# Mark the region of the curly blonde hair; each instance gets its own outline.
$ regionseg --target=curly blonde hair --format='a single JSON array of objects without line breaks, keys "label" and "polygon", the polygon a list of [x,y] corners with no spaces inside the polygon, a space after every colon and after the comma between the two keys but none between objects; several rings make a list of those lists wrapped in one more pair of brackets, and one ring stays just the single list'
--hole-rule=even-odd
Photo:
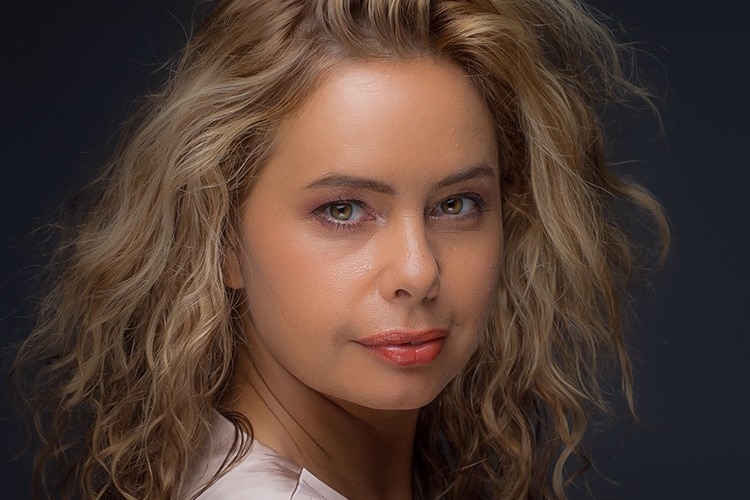
[{"label": "curly blonde hair", "polygon": [[[35,464],[35,481],[46,495],[73,497],[171,498],[177,496],[208,432],[212,409],[221,409],[241,337],[236,322],[237,293],[225,287],[221,271],[225,252],[235,237],[238,209],[260,174],[279,130],[331,68],[348,60],[432,58],[448,59],[471,79],[493,116],[501,155],[504,244],[503,271],[495,310],[486,328],[483,344],[465,369],[420,415],[414,465],[415,498],[564,498],[571,458],[584,456],[581,444],[592,413],[609,409],[601,375],[613,359],[627,400],[632,404],[630,364],[623,334],[625,288],[635,263],[633,238],[616,219],[622,201],[651,216],[664,250],[668,240],[667,224],[658,203],[640,186],[615,175],[607,165],[601,111],[605,103],[647,100],[646,94],[623,74],[622,48],[586,8],[572,0],[229,0],[220,3],[187,45],[162,90],[149,98],[107,170],[89,187],[90,201],[59,246],[57,265],[38,315],[40,322],[20,350],[13,370],[23,399],[29,404],[40,443]],[[226,460],[228,468],[248,450],[239,439]]]}]

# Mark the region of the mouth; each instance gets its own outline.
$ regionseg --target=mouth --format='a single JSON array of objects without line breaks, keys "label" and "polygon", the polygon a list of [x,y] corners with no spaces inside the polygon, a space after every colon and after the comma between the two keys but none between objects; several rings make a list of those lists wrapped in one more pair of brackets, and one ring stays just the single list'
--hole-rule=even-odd
[{"label": "mouth", "polygon": [[356,341],[377,357],[391,364],[404,367],[427,365],[435,361],[443,349],[448,331],[443,329],[432,329],[428,330],[392,331],[382,332]]},{"label": "mouth", "polygon": [[415,345],[447,337],[448,331],[444,329],[429,329],[427,330],[394,330],[382,332],[357,340],[357,342],[365,346],[409,345]]}]

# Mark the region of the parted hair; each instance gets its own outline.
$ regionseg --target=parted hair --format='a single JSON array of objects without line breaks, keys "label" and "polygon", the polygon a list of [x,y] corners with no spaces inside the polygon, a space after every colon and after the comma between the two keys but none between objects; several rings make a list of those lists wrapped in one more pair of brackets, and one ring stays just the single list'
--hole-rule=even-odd
[{"label": "parted hair", "polygon": [[[75,220],[61,234],[35,328],[19,350],[13,370],[21,400],[27,404],[40,442],[35,463],[36,493],[57,498],[181,498],[190,466],[208,435],[211,412],[222,407],[242,337],[237,322],[238,293],[224,286],[223,259],[236,236],[237,213],[272,151],[279,128],[297,110],[330,70],[348,61],[430,58],[449,61],[471,80],[493,117],[500,154],[504,252],[496,303],[475,356],[435,400],[421,411],[415,446],[414,497],[419,499],[512,498],[565,498],[565,488],[578,467],[587,465],[583,439],[593,416],[611,409],[603,376],[613,367],[632,410],[631,366],[624,334],[627,285],[639,261],[636,240],[622,224],[623,203],[634,213],[650,215],[660,253],[666,249],[669,228],[659,205],[644,188],[615,174],[607,162],[602,112],[607,103],[647,102],[648,96],[624,71],[624,48],[586,7],[575,0],[228,0],[219,2],[190,39],[158,92],[148,97],[123,134],[122,146],[89,188]],[[240,432],[224,468],[230,467],[249,449]],[[229,414],[239,430],[252,424]]]}]

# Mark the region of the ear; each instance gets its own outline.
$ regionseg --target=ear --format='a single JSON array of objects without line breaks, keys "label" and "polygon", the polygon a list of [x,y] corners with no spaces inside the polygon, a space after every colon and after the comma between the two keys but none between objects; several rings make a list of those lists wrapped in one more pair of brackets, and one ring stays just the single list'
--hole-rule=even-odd
[{"label": "ear", "polygon": [[240,248],[235,238],[231,238],[223,255],[222,270],[223,281],[225,286],[231,289],[238,290],[244,288],[244,279],[243,279],[239,256]]}]

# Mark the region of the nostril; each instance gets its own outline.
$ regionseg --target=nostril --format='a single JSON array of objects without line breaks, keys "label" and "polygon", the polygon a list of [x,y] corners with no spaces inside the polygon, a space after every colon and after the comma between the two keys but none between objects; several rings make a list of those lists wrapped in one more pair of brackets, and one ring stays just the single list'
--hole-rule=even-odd
[{"label": "nostril", "polygon": [[406,217],[402,219],[398,219],[400,223],[391,225],[388,232],[384,233],[387,237],[383,241],[383,260],[381,290],[382,295],[390,300],[395,299],[408,299],[419,302],[432,299],[437,296],[439,289],[439,268],[437,256],[431,244],[428,231],[422,220],[415,217]]}]

